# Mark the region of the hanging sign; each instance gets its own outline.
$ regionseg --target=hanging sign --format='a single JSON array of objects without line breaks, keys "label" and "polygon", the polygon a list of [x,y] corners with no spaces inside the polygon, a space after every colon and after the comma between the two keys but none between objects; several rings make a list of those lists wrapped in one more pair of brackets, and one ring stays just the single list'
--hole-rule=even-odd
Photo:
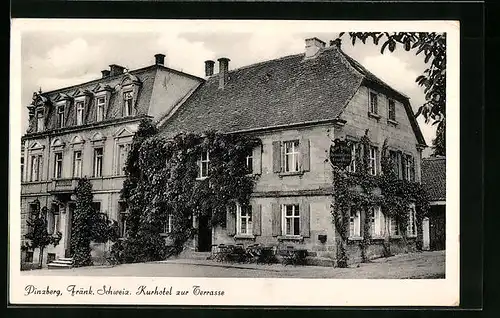
[{"label": "hanging sign", "polygon": [[335,166],[339,168],[344,169],[350,165],[352,160],[352,155],[351,148],[345,140],[335,139],[334,144],[330,146],[330,152],[329,156],[330,158],[330,162]]}]

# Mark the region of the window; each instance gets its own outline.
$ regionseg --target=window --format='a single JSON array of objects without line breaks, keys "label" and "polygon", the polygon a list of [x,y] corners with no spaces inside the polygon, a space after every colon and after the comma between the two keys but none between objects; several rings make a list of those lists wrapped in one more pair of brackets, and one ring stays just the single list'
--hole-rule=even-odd
[{"label": "window", "polygon": [[237,234],[240,235],[251,235],[253,230],[252,225],[252,207],[251,205],[243,206],[243,207],[239,205],[237,207]]},{"label": "window", "polygon": [[56,179],[62,178],[63,159],[63,155],[62,152],[59,152],[54,154],[54,178],[58,178]]},{"label": "window", "polygon": [[408,221],[407,230],[407,235],[410,236],[415,236],[417,233],[416,228],[417,230],[416,223],[416,213],[415,206],[413,205],[411,205],[409,211]]},{"label": "window", "polygon": [[361,237],[360,224],[361,226],[360,217],[360,212],[358,211],[352,211],[352,209],[350,213],[349,224],[349,237],[353,238],[354,237]]},{"label": "window", "polygon": [[30,181],[37,181],[41,180],[42,163],[43,161],[42,155],[34,155],[32,156],[31,157],[31,176]]},{"label": "window", "polygon": [[373,114],[378,114],[378,96],[376,93],[372,92],[370,92],[369,95],[369,112]]},{"label": "window", "polygon": [[76,124],[78,125],[82,125],[83,123],[84,107],[84,103],[80,101],[76,103]]},{"label": "window", "polygon": [[44,129],[44,115],[43,110],[39,110],[36,115],[37,121],[37,126],[36,131],[39,132],[43,131]]},{"label": "window", "polygon": [[25,263],[32,263],[33,261],[33,257],[34,253],[30,251],[27,251],[25,255]]},{"label": "window", "polygon": [[351,153],[352,159],[350,164],[348,167],[348,171],[351,172],[356,172],[356,168],[358,157],[358,149],[359,145],[357,143],[353,142],[351,142]]},{"label": "window", "polygon": [[94,151],[94,163],[93,176],[96,177],[102,177],[103,156],[103,148],[95,148]]},{"label": "window", "polygon": [[21,157],[21,181],[23,181],[24,171],[24,157]]},{"label": "window", "polygon": [[400,157],[398,152],[390,150],[389,153],[390,159],[393,166],[393,170],[395,174],[395,175],[398,179],[400,176]]},{"label": "window", "polygon": [[119,233],[119,237],[123,238],[126,237],[127,225],[127,214],[126,203],[124,202],[118,202],[119,212],[118,219]]},{"label": "window", "polygon": [[130,144],[120,144],[122,145],[118,145],[118,149],[117,166],[117,174],[122,176],[125,172],[125,167],[128,155],[128,153],[130,149]]},{"label": "window", "polygon": [[101,202],[99,202],[95,201],[97,202],[92,202],[92,207],[96,213],[100,213],[101,211]]},{"label": "window", "polygon": [[123,109],[124,116],[128,116],[132,115],[133,93],[132,95],[132,92],[125,92],[123,96],[124,102],[124,111]]},{"label": "window", "polygon": [[173,218],[171,214],[168,214],[167,220],[165,223],[164,221],[163,234],[167,234],[172,232],[173,228]]},{"label": "window", "polygon": [[76,151],[74,152],[73,163],[73,177],[80,178],[82,175],[82,152],[80,151]]},{"label": "window", "polygon": [[391,120],[396,121],[396,116],[395,101],[391,99],[389,99],[388,102],[388,118]]},{"label": "window", "polygon": [[414,164],[413,157],[410,155],[406,155],[404,156],[405,166],[404,165],[405,172],[405,179],[409,181],[414,181]]},{"label": "window", "polygon": [[63,128],[64,126],[64,106],[58,106],[57,111],[57,122],[58,128]]},{"label": "window", "polygon": [[96,120],[98,121],[102,121],[104,118],[104,109],[106,100],[105,97],[98,97],[96,103]]},{"label": "window", "polygon": [[283,205],[284,215],[284,234],[288,236],[296,236],[300,235],[300,221],[299,206],[298,204],[294,204],[290,205],[286,204],[287,205]]},{"label": "window", "polygon": [[393,236],[399,236],[400,234],[399,227],[399,223],[396,217],[395,218],[394,216],[390,218],[390,234]]},{"label": "window", "polygon": [[198,174],[197,178],[199,179],[203,179],[208,177],[209,173],[209,164],[210,160],[209,159],[209,153],[208,151],[204,151],[201,153],[200,160],[198,160]]},{"label": "window", "polygon": [[295,172],[299,171],[299,141],[297,140],[295,141],[290,141],[284,142],[284,172]]},{"label": "window", "polygon": [[371,146],[370,145],[369,154],[369,173],[372,175],[376,175],[377,173],[377,164],[378,166],[377,159],[377,147]]},{"label": "window", "polygon": [[245,164],[246,170],[248,174],[252,174],[253,172],[253,150],[250,150],[248,154],[247,155],[245,160],[246,160]]},{"label": "window", "polygon": [[374,237],[380,237],[384,235],[384,226],[385,222],[384,220],[384,216],[379,205],[376,207],[372,207],[368,209],[370,219],[371,221],[371,236]]},{"label": "window", "polygon": [[58,231],[59,229],[59,205],[57,204],[52,204],[52,206],[51,210],[47,212],[47,233],[51,235]]}]

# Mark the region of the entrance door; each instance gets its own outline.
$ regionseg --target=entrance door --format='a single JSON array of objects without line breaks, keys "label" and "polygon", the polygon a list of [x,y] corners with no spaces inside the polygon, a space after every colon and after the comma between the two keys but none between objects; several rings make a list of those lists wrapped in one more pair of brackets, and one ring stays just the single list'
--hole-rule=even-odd
[{"label": "entrance door", "polygon": [[212,239],[212,230],[210,224],[210,216],[201,216],[200,218],[199,216],[198,231],[198,251],[201,252],[206,252],[211,251]]},{"label": "entrance door", "polygon": [[68,203],[67,219],[66,224],[66,231],[65,252],[65,257],[72,257],[73,253],[71,245],[72,228],[73,224],[73,213],[77,205],[73,202],[69,202],[71,203]]},{"label": "entrance door", "polygon": [[446,224],[445,219],[445,206],[432,206],[431,209],[431,219],[430,244],[431,250],[445,250],[445,239],[446,235],[445,228]]}]

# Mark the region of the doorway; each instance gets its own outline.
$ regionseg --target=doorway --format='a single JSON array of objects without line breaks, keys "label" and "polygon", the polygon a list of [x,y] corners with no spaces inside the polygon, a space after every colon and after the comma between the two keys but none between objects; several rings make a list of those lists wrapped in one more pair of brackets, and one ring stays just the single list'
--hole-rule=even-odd
[{"label": "doorway", "polygon": [[445,205],[437,205],[435,206],[431,206],[430,227],[430,246],[431,250],[445,250],[446,234]]},{"label": "doorway", "polygon": [[71,241],[73,222],[73,215],[74,211],[76,208],[76,203],[72,202],[68,203],[68,209],[66,217],[67,217],[66,226],[66,231],[65,252],[65,257],[72,257],[73,253],[72,247],[71,245]]},{"label": "doorway", "polygon": [[197,244],[198,248],[196,249],[200,252],[207,252],[211,251],[212,239],[212,230],[210,222],[211,217],[209,216],[201,216],[199,217],[198,228],[198,240]]}]

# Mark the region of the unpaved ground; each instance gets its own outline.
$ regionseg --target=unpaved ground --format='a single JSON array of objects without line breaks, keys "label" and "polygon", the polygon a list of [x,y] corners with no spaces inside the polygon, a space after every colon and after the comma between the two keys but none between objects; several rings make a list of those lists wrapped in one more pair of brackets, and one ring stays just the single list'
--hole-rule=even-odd
[{"label": "unpaved ground", "polygon": [[267,265],[245,264],[228,264],[202,260],[186,260],[180,259],[149,263],[127,264],[111,267],[104,267],[100,266],[68,269],[64,269],[23,271],[21,275],[66,276],[120,276],[143,277],[246,277],[269,278],[326,278],[349,279],[372,279],[376,278],[389,279],[430,278],[445,278],[445,251],[435,251],[397,255],[389,258],[383,258],[374,260],[369,263],[360,264],[347,268],[334,268],[314,266],[284,266],[280,264]]}]

